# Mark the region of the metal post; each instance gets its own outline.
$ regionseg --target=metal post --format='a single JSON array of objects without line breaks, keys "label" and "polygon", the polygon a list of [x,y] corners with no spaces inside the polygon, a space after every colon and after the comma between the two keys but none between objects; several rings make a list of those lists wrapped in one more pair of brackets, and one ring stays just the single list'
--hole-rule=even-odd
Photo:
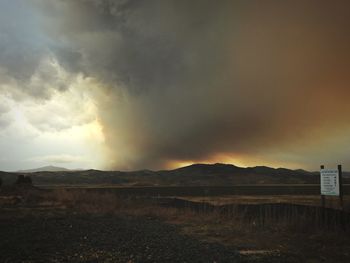
[{"label": "metal post", "polygon": [[[322,208],[325,208],[325,196],[321,194],[321,202]],[[321,170],[325,168],[325,167],[326,166],[322,165],[320,166]],[[320,191],[321,189],[321,174],[320,176]]]},{"label": "metal post", "polygon": [[342,165],[338,165],[339,179],[339,201],[340,207],[343,211],[344,208],[343,203],[343,193],[342,178]]}]

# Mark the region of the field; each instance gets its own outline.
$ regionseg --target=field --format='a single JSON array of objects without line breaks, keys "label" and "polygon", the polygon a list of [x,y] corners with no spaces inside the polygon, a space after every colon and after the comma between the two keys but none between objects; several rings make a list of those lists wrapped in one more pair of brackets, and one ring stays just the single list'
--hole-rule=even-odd
[{"label": "field", "polygon": [[[320,190],[319,184],[271,184],[259,185],[255,184],[243,185],[217,186],[140,186],[133,186],[99,185],[87,184],[85,185],[39,185],[40,188],[49,189],[85,189],[89,191],[110,192],[120,196],[213,196],[242,195],[264,196],[279,195],[319,195]],[[350,194],[350,185],[346,183],[343,187],[345,194]]]},{"label": "field", "polygon": [[[349,218],[347,213],[332,209],[323,211],[315,208],[319,200],[319,196],[307,195],[302,196],[292,195],[262,195],[182,196],[177,198],[161,196],[119,195],[114,188],[86,189],[40,189],[33,187],[14,187],[0,190],[1,198],[0,233],[2,237],[0,244],[0,262],[7,262],[349,262],[350,256]],[[336,207],[337,201],[328,201],[328,206]],[[346,195],[345,203],[348,208],[350,199]]]}]

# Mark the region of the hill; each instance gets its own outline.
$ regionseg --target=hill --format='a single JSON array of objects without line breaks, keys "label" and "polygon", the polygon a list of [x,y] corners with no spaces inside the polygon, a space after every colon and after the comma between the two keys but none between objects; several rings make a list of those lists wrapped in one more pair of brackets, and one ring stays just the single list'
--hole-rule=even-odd
[{"label": "hill", "polygon": [[46,166],[42,167],[33,169],[22,170],[19,170],[18,173],[27,173],[44,172],[52,172],[65,171],[69,171],[71,170],[62,167],[50,166]]},{"label": "hill", "polygon": [[[105,185],[128,186],[222,186],[242,184],[319,184],[319,173],[302,170],[294,170],[283,168],[273,168],[264,166],[260,166],[244,168],[229,164],[215,163],[217,164],[196,164],[172,170],[150,171],[151,170],[129,171],[111,171],[89,170],[82,170],[74,171],[63,168],[50,166],[38,169],[22,171],[17,173],[10,173],[0,172],[0,177],[2,177],[4,182],[13,182],[18,175],[22,173],[30,173],[34,185]],[[344,183],[350,183],[350,178],[348,173],[344,173]]]}]

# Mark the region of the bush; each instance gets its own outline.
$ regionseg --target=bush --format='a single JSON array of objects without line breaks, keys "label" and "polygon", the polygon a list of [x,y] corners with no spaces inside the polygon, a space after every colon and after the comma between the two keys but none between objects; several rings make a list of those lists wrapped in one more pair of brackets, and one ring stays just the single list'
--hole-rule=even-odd
[{"label": "bush", "polygon": [[17,185],[32,185],[32,179],[28,176],[24,176],[22,173],[20,176],[19,174],[15,183]]}]

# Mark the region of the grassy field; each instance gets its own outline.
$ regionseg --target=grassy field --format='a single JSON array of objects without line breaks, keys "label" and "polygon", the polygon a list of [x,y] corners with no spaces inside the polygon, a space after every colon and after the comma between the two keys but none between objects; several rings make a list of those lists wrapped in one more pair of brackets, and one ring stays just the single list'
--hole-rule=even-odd
[{"label": "grassy field", "polygon": [[[130,187],[110,185],[92,185],[89,184],[85,185],[43,185],[38,187],[45,189],[70,189],[75,190],[84,189],[93,192],[109,192],[121,196],[155,196],[153,197],[162,196],[225,196],[236,195],[240,196],[244,195],[261,196],[265,195],[269,196],[274,195],[302,196],[309,195],[319,195],[320,191],[320,186],[317,184],[271,184],[259,185],[255,184],[245,185],[211,186],[136,186]],[[350,194],[350,185],[346,184],[342,186],[345,194]]]}]

